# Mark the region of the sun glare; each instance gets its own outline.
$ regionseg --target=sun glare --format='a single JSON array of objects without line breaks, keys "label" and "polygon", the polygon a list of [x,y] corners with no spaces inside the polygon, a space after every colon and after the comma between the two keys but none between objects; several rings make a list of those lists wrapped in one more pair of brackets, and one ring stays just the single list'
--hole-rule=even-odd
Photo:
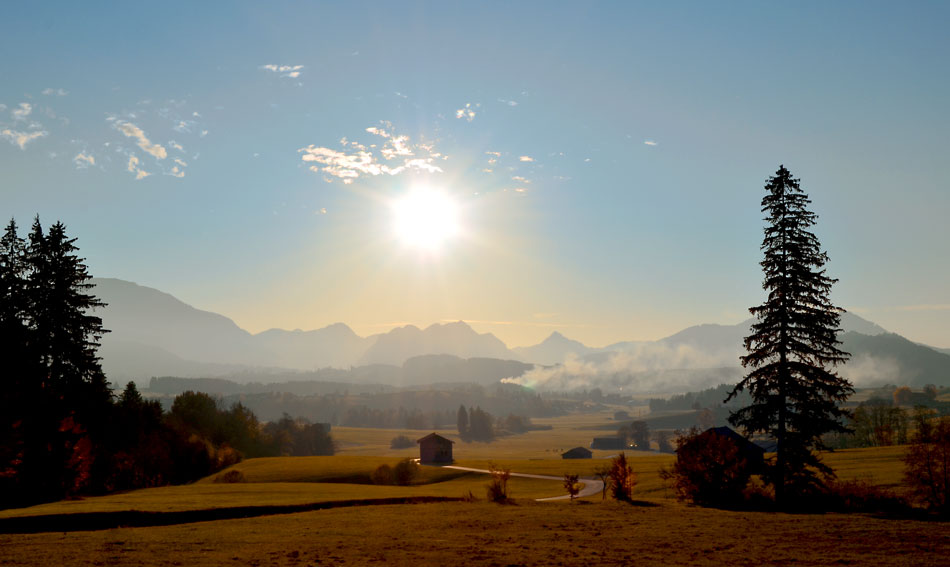
[{"label": "sun glare", "polygon": [[426,187],[413,188],[407,195],[393,202],[394,229],[397,236],[404,245],[427,251],[438,251],[447,242],[459,234],[460,229],[458,204],[448,195],[441,191]]}]

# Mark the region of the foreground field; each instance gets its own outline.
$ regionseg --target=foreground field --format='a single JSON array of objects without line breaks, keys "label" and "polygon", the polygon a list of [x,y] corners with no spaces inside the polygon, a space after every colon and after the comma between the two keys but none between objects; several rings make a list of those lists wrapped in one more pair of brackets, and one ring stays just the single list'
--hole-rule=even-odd
[{"label": "foreground field", "polygon": [[0,535],[0,564],[12,566],[81,565],[209,566],[214,565],[363,565],[370,564],[426,566],[463,563],[470,566],[533,565],[944,565],[950,553],[950,530],[942,523],[879,519],[856,515],[801,515],[730,512],[687,507],[669,500],[650,506],[619,505],[613,502],[589,504],[545,504],[525,501],[505,507],[484,502],[362,507],[163,527],[114,529],[94,532]]},{"label": "foreground field", "polygon": [[[501,506],[485,502],[486,475],[436,467],[423,467],[411,487],[369,485],[370,473],[381,464],[395,465],[401,457],[418,455],[415,450],[393,451],[385,448],[397,431],[341,428],[344,450],[338,456],[251,459],[234,466],[248,482],[218,485],[212,476],[190,485],[149,489],[0,512],[0,528],[39,520],[38,527],[18,531],[45,533],[0,534],[0,565],[367,565],[439,565],[463,561],[467,565],[945,565],[950,552],[950,532],[946,523],[876,518],[859,514],[796,515],[725,511],[688,507],[674,500],[657,472],[673,462],[672,455],[627,452],[638,480],[634,492],[638,505],[621,505],[594,495],[579,502],[539,503],[533,500],[563,494],[560,481],[512,478],[509,485],[516,504]],[[491,463],[516,472],[560,476],[567,472],[588,476],[607,463],[607,451],[590,460],[561,460],[559,452],[590,432],[587,419],[559,420],[555,429],[506,438],[490,444],[456,443],[456,465],[485,469]],[[903,447],[838,451],[823,456],[843,480],[858,479],[899,492],[903,473]],[[480,500],[473,502],[404,503],[411,499],[467,497],[470,493]],[[152,523],[113,521],[131,514],[162,516]],[[75,514],[106,515],[106,523],[84,526],[85,517]],[[99,528],[145,524],[152,527]],[[376,449],[386,456],[368,456]],[[342,505],[347,508],[314,509]]]}]

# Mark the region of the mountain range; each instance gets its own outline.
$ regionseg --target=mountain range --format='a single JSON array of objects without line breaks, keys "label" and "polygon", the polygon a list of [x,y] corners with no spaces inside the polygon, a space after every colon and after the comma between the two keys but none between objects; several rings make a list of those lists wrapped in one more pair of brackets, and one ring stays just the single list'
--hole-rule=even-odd
[{"label": "mountain range", "polygon": [[[657,341],[623,342],[596,349],[555,332],[537,345],[511,349],[490,333],[479,334],[464,322],[433,324],[423,329],[410,325],[362,338],[342,322],[312,331],[272,329],[252,335],[224,316],[192,307],[164,292],[119,279],[95,278],[93,293],[108,305],[97,312],[110,332],[103,337],[100,353],[107,376],[114,382],[133,380],[145,383],[153,376],[211,377],[355,367],[350,376],[398,376],[401,383],[424,383],[423,377],[438,381],[482,381],[461,366],[457,359],[493,359],[538,365],[527,371],[525,382],[541,386],[554,375],[561,378],[550,385],[582,384],[591,387],[606,376],[614,383],[623,383],[623,376],[648,376],[657,384],[677,376],[693,376],[703,369],[721,369],[708,375],[736,375],[735,369],[752,320],[733,325],[699,324]],[[843,348],[853,356],[841,372],[860,385],[950,383],[950,354],[910,341],[856,315],[846,312],[841,320]],[[507,367],[517,377],[531,366],[494,364],[491,376]],[[485,368],[485,361],[465,368]],[[425,355],[448,355],[445,359]]]}]

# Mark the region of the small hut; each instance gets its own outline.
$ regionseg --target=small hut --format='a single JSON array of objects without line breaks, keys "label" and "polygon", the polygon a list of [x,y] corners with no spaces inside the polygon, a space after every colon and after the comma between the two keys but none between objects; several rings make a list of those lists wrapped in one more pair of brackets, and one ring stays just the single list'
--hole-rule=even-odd
[{"label": "small hut", "polygon": [[430,434],[417,440],[420,448],[420,463],[451,463],[453,460],[453,453],[452,446],[454,442],[435,433]]},{"label": "small hut", "polygon": [[562,459],[588,459],[592,458],[593,453],[589,449],[582,447],[576,447],[563,453],[562,454]]}]

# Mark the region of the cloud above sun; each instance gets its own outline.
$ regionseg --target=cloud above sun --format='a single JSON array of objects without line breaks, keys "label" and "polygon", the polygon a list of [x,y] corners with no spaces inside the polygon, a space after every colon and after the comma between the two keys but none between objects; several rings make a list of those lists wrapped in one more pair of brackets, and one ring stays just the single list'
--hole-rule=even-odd
[{"label": "cloud above sun", "polygon": [[361,176],[397,175],[409,171],[421,171],[431,173],[442,173],[442,169],[435,162],[447,158],[436,151],[433,144],[421,143],[413,143],[408,135],[396,135],[390,123],[382,123],[380,127],[366,127],[365,132],[382,139],[382,143],[372,143],[368,145],[344,138],[339,141],[343,149],[336,149],[311,145],[299,149],[302,161],[310,164],[309,169],[316,173],[323,173],[327,181],[339,180],[348,185]]}]

